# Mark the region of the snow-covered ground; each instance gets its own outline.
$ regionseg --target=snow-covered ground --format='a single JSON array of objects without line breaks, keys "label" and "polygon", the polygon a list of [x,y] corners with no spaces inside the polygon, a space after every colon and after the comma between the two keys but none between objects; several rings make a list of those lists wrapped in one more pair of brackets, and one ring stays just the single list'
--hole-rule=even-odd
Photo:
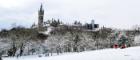
[{"label": "snow-covered ground", "polygon": [[3,58],[3,60],[140,60],[140,47],[130,47],[132,48],[120,49],[107,49],[92,51],[87,51],[79,53],[75,53],[65,54],[57,56],[46,57],[44,56],[45,57],[31,56],[27,56],[16,58],[10,57],[12,58]]}]

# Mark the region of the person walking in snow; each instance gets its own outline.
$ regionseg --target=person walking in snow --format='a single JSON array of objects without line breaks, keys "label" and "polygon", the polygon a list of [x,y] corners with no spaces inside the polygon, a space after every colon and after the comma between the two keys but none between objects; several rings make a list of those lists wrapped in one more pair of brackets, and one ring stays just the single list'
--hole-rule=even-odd
[{"label": "person walking in snow", "polygon": [[127,48],[126,47],[126,45],[124,44],[122,44],[121,49]]},{"label": "person walking in snow", "polygon": [[118,44],[114,44],[113,48],[118,48]]}]

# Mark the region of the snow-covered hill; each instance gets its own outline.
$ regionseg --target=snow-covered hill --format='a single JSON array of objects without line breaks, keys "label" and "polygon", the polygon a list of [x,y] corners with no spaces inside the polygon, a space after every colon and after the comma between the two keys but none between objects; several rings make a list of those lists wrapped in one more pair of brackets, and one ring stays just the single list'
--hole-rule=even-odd
[{"label": "snow-covered hill", "polygon": [[11,58],[13,57],[9,58],[3,58],[3,60],[140,60],[140,47],[130,47],[132,48],[120,49],[107,49],[101,50],[91,51],[87,51],[79,53],[73,53],[56,56],[48,57],[42,57],[32,56],[28,56],[16,58]]}]

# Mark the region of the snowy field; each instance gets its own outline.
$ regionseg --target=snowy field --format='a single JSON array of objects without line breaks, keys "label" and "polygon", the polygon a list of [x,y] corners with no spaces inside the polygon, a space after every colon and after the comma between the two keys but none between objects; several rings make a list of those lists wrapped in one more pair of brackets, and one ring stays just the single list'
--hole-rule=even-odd
[{"label": "snowy field", "polygon": [[46,56],[41,57],[35,56],[27,56],[16,58],[13,57],[9,58],[11,57],[7,58],[3,58],[3,60],[140,60],[140,47],[130,47],[132,48],[120,49],[107,49],[101,50],[91,51],[87,51],[79,53],[73,53],[65,54],[57,56],[45,57]]}]

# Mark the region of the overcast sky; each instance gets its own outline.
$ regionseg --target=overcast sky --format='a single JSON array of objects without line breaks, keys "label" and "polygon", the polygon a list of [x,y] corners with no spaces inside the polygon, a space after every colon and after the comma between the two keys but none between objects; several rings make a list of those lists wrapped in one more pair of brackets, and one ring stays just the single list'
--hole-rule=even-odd
[{"label": "overcast sky", "polygon": [[39,8],[41,3],[43,3],[43,5],[45,12],[45,18],[43,19],[47,20],[53,18],[59,19],[58,18],[64,22],[70,22],[70,23],[76,20],[80,21],[83,23],[89,22],[93,19],[94,19],[96,23],[100,24],[101,26],[103,25],[108,27],[112,27],[125,29],[132,28],[132,26],[136,25],[140,23],[140,0],[0,0],[0,29],[3,28],[8,28],[12,26],[15,22],[18,25],[27,26],[31,26],[34,22],[37,23],[37,19],[38,19],[37,15],[38,11]]}]

